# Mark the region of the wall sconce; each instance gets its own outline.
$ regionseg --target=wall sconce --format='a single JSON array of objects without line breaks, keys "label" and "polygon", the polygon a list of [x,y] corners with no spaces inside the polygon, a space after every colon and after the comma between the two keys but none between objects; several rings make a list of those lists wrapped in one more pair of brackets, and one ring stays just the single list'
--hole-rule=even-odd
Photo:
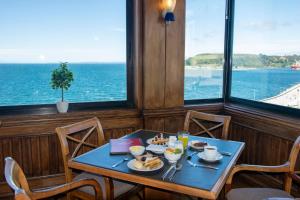
[{"label": "wall sconce", "polygon": [[167,23],[165,24],[169,24],[173,21],[175,21],[174,9],[175,9],[176,4],[176,0],[162,0],[162,13],[164,20]]}]

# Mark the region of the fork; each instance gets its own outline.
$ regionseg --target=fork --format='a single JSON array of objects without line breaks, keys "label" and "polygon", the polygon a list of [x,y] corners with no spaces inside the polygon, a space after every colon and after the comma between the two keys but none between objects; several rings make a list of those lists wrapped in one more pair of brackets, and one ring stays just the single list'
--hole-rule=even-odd
[{"label": "fork", "polygon": [[179,163],[179,165],[178,163],[175,167],[175,169],[171,175],[170,174],[169,181],[173,181],[172,180],[174,177],[177,171],[180,171],[182,169],[183,165]]},{"label": "fork", "polygon": [[162,179],[164,180],[170,172],[175,166],[176,165],[171,165],[169,169],[162,175]]}]

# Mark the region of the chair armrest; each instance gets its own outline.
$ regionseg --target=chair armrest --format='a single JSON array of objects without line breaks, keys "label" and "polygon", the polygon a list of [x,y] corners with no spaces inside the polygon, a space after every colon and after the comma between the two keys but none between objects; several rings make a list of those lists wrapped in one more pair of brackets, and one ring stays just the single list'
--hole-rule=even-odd
[{"label": "chair armrest", "polygon": [[290,175],[292,179],[298,183],[299,185],[300,183],[300,176],[296,173],[291,173]]},{"label": "chair armrest", "polygon": [[233,177],[237,172],[244,171],[248,171],[265,172],[272,173],[285,172],[289,172],[290,168],[290,163],[288,162],[282,165],[274,166],[253,165],[248,165],[244,164],[240,165],[236,165],[232,170],[226,182],[226,186],[225,190],[228,191],[231,189],[231,185],[232,183]]},{"label": "chair armrest", "polygon": [[91,186],[94,188],[95,192],[95,199],[102,199],[102,192],[101,187],[97,181],[93,179],[79,179],[81,180],[72,181],[72,182],[57,186],[52,188],[40,190],[33,192],[32,191],[32,196],[36,199],[49,198],[47,197],[55,196],[55,195],[71,191],[72,190],[77,189],[81,187],[87,186]]}]

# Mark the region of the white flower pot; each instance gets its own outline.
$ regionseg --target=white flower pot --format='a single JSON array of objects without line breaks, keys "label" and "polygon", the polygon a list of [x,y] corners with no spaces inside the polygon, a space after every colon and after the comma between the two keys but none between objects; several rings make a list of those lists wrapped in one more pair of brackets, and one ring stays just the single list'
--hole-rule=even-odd
[{"label": "white flower pot", "polygon": [[66,113],[68,111],[69,103],[64,101],[61,101],[56,103],[57,109],[59,113]]}]

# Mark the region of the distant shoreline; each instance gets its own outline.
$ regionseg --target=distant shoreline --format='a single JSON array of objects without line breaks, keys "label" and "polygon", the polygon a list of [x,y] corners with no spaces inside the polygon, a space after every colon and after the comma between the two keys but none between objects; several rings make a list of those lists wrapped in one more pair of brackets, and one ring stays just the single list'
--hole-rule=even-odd
[{"label": "distant shoreline", "polygon": [[[251,70],[268,69],[279,69],[290,68],[288,67],[268,67],[270,66],[262,67],[246,67],[240,66],[238,67],[233,67],[233,69],[231,70],[238,71],[247,70]],[[223,70],[223,67],[221,66],[217,67],[205,66],[194,66],[186,65],[185,67],[189,70],[197,69],[201,69],[218,70]]]}]

